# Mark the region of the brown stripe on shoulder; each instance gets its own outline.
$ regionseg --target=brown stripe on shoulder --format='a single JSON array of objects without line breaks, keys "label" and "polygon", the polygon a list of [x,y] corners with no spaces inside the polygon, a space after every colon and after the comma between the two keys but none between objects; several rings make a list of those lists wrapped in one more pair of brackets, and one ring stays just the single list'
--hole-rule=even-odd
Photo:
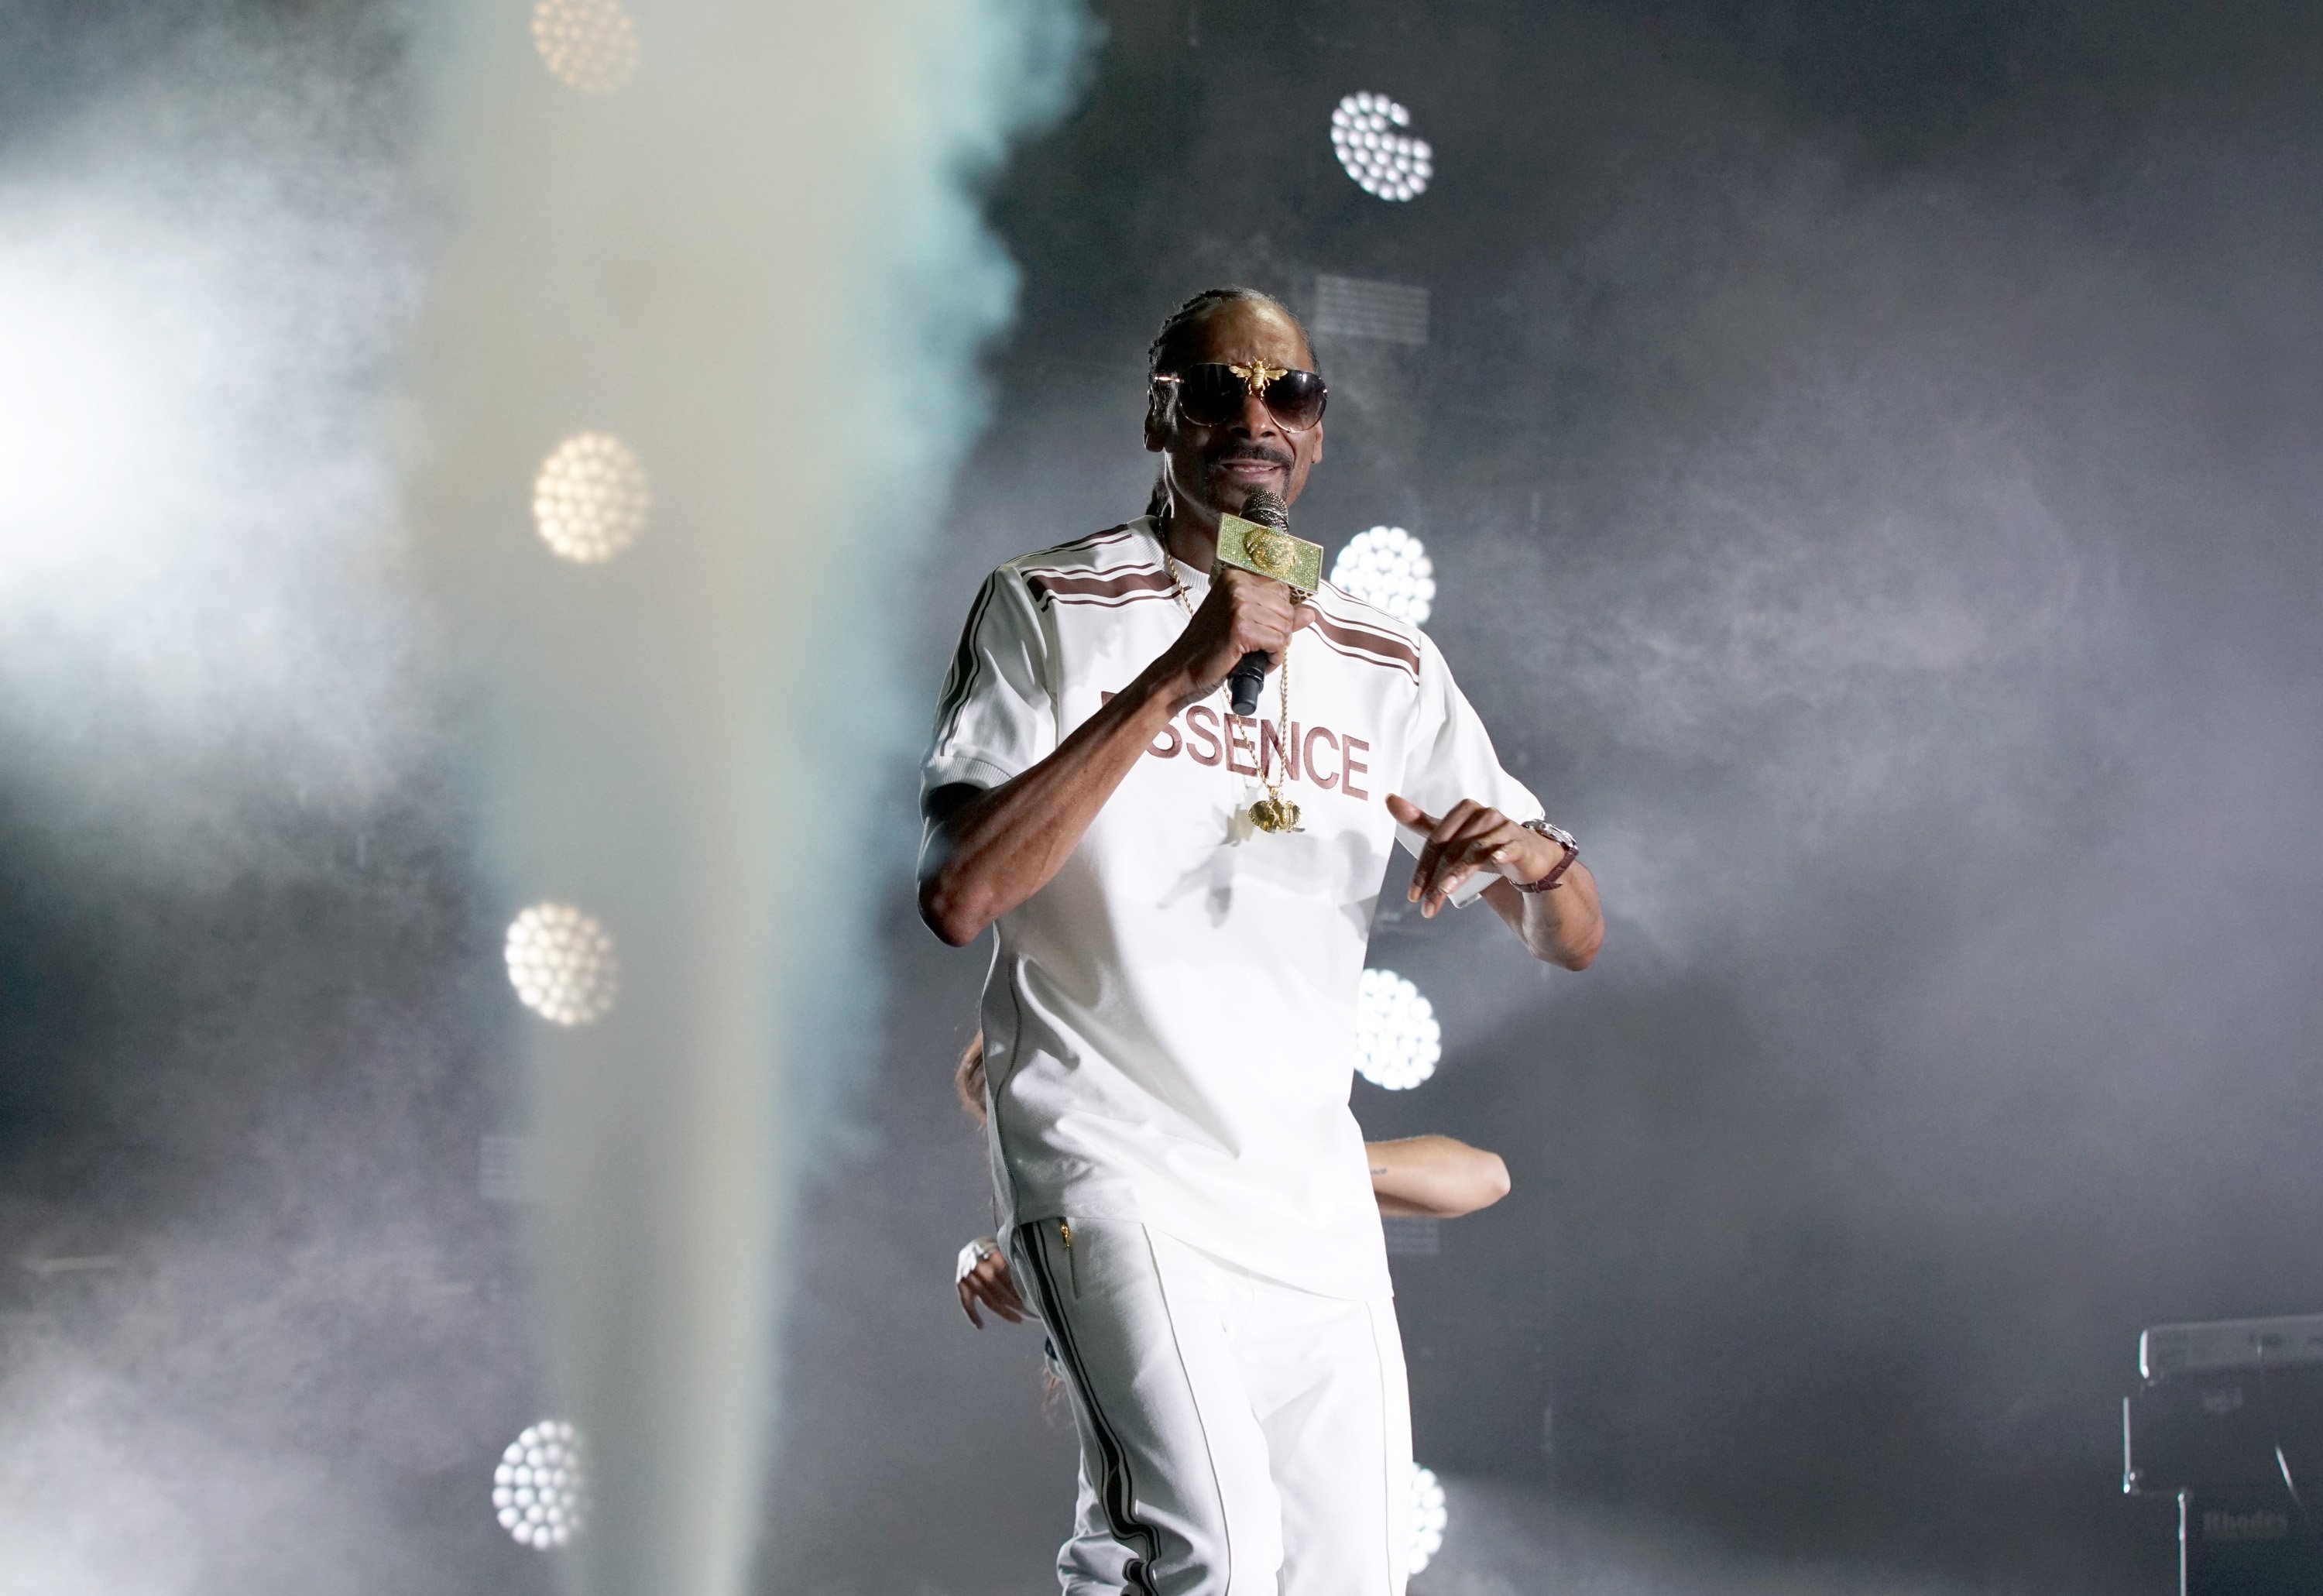
[{"label": "brown stripe on shoulder", "polygon": [[1319,646],[1335,654],[1382,668],[1401,672],[1416,683],[1418,680],[1418,671],[1398,660],[1383,658],[1375,654],[1346,647],[1318,633],[1317,641]]},{"label": "brown stripe on shoulder", "polygon": [[1133,538],[1137,535],[1135,522],[1123,524],[1086,537],[1036,552],[1025,558],[1042,559],[1085,551],[1090,551]]},{"label": "brown stripe on shoulder", "polygon": [[1420,666],[1419,650],[1400,636],[1345,621],[1318,610],[1310,628],[1339,653],[1405,670],[1417,680]]},{"label": "brown stripe on shoulder", "polygon": [[1169,596],[1167,592],[1139,591],[1117,596],[1103,597],[1072,597],[1060,594],[1052,601],[1059,606],[1088,606],[1117,609],[1138,602],[1167,603]]},{"label": "brown stripe on shoulder", "polygon": [[1120,602],[1137,596],[1172,593],[1176,585],[1166,573],[1157,569],[1123,571],[1106,573],[1043,571],[1025,573],[1025,580],[1038,601],[1044,602]]}]

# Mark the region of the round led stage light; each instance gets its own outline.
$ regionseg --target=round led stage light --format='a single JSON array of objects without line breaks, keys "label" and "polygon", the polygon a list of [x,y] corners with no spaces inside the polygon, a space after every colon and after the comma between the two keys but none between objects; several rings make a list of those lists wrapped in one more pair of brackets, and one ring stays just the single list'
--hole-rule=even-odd
[{"label": "round led stage light", "polygon": [[1400,527],[1377,526],[1355,536],[1337,556],[1329,579],[1336,586],[1399,619],[1421,626],[1428,619],[1437,591],[1432,563],[1421,541]]},{"label": "round led stage light", "polygon": [[1331,140],[1339,162],[1361,188],[1384,200],[1407,201],[1425,191],[1432,176],[1432,152],[1427,142],[1397,130],[1409,128],[1409,109],[1386,96],[1365,91],[1345,96],[1332,114]]},{"label": "round led stage light", "polygon": [[638,456],[618,439],[602,433],[583,433],[563,442],[546,459],[535,480],[533,507],[538,534],[556,554],[581,564],[608,560],[629,546],[645,527],[650,508],[649,483]]},{"label": "round led stage light", "polygon": [[1430,1469],[1413,1463],[1408,1505],[1409,1515],[1407,1572],[1415,1574],[1422,1571],[1440,1550],[1448,1517],[1445,1490]]},{"label": "round led stage light", "polygon": [[1356,1018],[1357,1070],[1364,1078],[1387,1090],[1413,1088],[1432,1076],[1441,1054],[1441,1031],[1429,1003],[1410,981],[1389,970],[1366,968],[1361,977]]},{"label": "round led stage light", "polygon": [[635,75],[640,62],[639,43],[634,21],[618,0],[538,0],[533,10],[532,31],[537,47],[547,69],[570,86],[587,93],[608,94],[624,87]]},{"label": "round led stage light", "polygon": [[574,906],[545,902],[523,910],[510,924],[506,937],[505,956],[510,977],[521,1001],[533,1011],[560,1026],[579,1026],[597,1020],[611,1009],[617,991],[618,968],[612,937],[597,921]]},{"label": "round led stage light", "polygon": [[500,1525],[521,1544],[543,1550],[565,1545],[584,1527],[590,1507],[582,1438],[573,1425],[557,1421],[546,1421],[527,1427],[507,1449],[495,1471],[492,1501]]}]

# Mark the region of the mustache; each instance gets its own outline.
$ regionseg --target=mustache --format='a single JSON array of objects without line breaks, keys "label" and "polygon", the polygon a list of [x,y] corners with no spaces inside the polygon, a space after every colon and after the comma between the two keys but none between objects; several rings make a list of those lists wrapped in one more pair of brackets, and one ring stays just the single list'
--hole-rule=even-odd
[{"label": "mustache", "polygon": [[1207,459],[1215,463],[1222,463],[1235,460],[1247,459],[1268,462],[1288,472],[1293,463],[1287,453],[1253,443],[1235,443],[1225,445],[1209,453]]}]

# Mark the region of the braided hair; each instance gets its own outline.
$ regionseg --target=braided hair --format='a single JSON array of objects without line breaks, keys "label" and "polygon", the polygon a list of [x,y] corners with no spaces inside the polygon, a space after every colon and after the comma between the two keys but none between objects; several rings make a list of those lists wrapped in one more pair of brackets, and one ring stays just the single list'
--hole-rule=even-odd
[{"label": "braided hair", "polygon": [[[1260,289],[1241,286],[1226,286],[1207,289],[1189,298],[1167,317],[1149,346],[1149,390],[1152,378],[1177,369],[1189,334],[1213,310],[1230,302],[1253,301],[1266,305],[1283,314],[1312,349],[1304,326],[1281,300]],[[1165,515],[1171,502],[1165,478],[1158,474],[1144,514],[1160,521]]]}]

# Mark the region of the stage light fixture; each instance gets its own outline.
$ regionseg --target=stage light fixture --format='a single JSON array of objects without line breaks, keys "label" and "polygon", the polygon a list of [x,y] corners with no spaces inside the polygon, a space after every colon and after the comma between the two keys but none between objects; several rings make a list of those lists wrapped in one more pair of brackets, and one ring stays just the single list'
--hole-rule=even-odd
[{"label": "stage light fixture", "polygon": [[1431,1469],[1413,1463],[1408,1503],[1409,1515],[1407,1572],[1415,1574],[1422,1571],[1441,1549],[1448,1517],[1446,1492]]},{"label": "stage light fixture", "polygon": [[612,937],[597,921],[574,906],[551,902],[527,907],[509,926],[504,952],[510,978],[523,1004],[559,1026],[576,1026],[597,1021],[612,1007],[617,989],[618,968]]},{"label": "stage light fixture", "polygon": [[584,1528],[590,1507],[583,1439],[572,1424],[551,1420],[528,1426],[505,1450],[495,1472],[491,1500],[500,1524],[519,1543],[540,1550],[564,1546]]},{"label": "stage light fixture", "polygon": [[1421,541],[1400,527],[1377,526],[1355,536],[1337,556],[1329,579],[1336,586],[1399,619],[1421,626],[1428,619],[1437,591],[1432,563]]},{"label": "stage light fixture", "polygon": [[624,87],[634,76],[641,60],[636,23],[618,0],[537,0],[532,17],[533,39],[545,63],[558,78],[585,93],[608,94]]},{"label": "stage light fixture", "polygon": [[1429,1003],[1410,981],[1389,970],[1366,968],[1361,977],[1356,1018],[1357,1069],[1364,1078],[1384,1089],[1400,1090],[1415,1087],[1431,1077],[1441,1054],[1441,1030]]},{"label": "stage light fixture", "polygon": [[564,441],[546,457],[535,479],[533,506],[538,534],[556,554],[581,564],[608,560],[629,546],[645,527],[650,508],[649,482],[637,454],[617,438],[602,433],[582,433]]},{"label": "stage light fixture", "polygon": [[1339,162],[1361,188],[1384,200],[1407,201],[1425,191],[1432,176],[1432,152],[1428,142],[1397,131],[1409,126],[1409,109],[1386,96],[1365,91],[1345,96],[1332,114],[1331,140]]}]

